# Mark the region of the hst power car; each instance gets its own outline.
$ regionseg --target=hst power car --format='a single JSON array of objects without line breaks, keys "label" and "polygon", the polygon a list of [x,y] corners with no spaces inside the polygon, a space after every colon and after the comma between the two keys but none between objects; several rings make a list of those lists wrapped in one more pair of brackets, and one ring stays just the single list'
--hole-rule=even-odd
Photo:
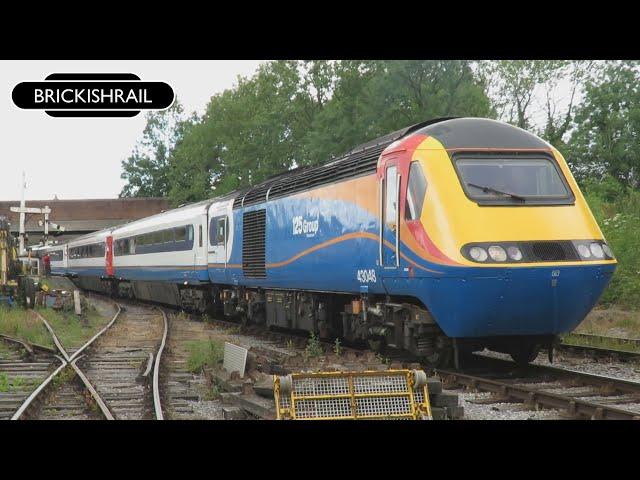
[{"label": "hst power car", "polygon": [[78,239],[63,247],[62,269],[82,287],[202,311],[209,309],[249,322],[287,329],[314,331],[322,338],[370,341],[371,346],[403,348],[436,364],[484,347],[508,353],[521,364],[530,361],[559,334],[573,330],[596,303],[614,272],[616,261],[560,152],[533,134],[501,122],[479,118],[455,118],[426,121],[374,140],[324,165],[293,170],[241,191],[170,211]]}]

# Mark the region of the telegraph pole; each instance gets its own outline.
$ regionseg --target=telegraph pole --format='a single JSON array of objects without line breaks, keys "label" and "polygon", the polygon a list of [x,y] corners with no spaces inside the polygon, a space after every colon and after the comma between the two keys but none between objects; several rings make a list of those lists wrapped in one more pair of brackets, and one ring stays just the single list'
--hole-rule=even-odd
[{"label": "telegraph pole", "polygon": [[23,170],[22,175],[22,180],[21,197],[20,210],[19,233],[19,256],[23,256],[26,252],[25,249],[25,224],[26,216],[25,201],[26,179],[26,174]]}]

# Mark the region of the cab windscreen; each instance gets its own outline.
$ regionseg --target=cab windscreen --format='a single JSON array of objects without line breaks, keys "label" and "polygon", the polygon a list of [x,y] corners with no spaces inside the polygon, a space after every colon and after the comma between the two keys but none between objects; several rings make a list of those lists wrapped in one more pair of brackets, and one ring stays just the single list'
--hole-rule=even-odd
[{"label": "cab windscreen", "polygon": [[570,189],[556,162],[552,159],[542,156],[517,156],[513,157],[497,156],[493,157],[483,156],[461,156],[454,160],[456,169],[466,195],[471,199],[481,204],[487,203],[510,204],[533,204],[537,203],[552,204],[573,203],[574,198]]}]

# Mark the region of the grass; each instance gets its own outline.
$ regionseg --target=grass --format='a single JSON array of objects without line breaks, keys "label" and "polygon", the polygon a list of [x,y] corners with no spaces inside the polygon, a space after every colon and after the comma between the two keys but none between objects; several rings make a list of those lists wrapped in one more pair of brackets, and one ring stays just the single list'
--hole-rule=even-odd
[{"label": "grass", "polygon": [[49,333],[41,321],[30,312],[20,308],[14,308],[0,307],[0,333],[20,339],[28,342],[47,346],[54,347],[53,341]]},{"label": "grass", "polygon": [[112,317],[105,317],[99,314],[97,310],[92,306],[84,304],[82,317],[78,317],[73,311],[57,311],[52,309],[42,308],[37,308],[37,310],[49,323],[55,332],[63,346],[69,348],[78,348],[85,343],[110,321]]},{"label": "grass", "polygon": [[222,341],[212,340],[199,340],[197,341],[191,341],[186,343],[186,347],[189,353],[187,364],[189,371],[196,373],[201,372],[205,366],[212,368],[222,363],[224,355],[224,349]]},{"label": "grass", "polygon": [[20,389],[26,386],[31,385],[36,382],[32,380],[22,377],[10,377],[5,373],[0,373],[0,393],[12,392]]},{"label": "grass", "polygon": [[633,338],[640,338],[640,312],[623,310],[618,308],[599,308],[592,311],[576,330],[576,333],[581,333],[614,337]]},{"label": "grass", "polygon": [[3,359],[8,357],[11,352],[11,350],[5,343],[1,342],[0,343],[0,359]]}]

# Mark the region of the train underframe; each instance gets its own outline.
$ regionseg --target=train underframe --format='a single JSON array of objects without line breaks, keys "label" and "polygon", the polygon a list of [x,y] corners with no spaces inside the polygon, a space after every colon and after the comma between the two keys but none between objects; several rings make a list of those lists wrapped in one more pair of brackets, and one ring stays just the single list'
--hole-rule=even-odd
[{"label": "train underframe", "polygon": [[543,346],[552,351],[556,336],[524,336],[468,338],[452,338],[445,335],[427,309],[415,299],[363,294],[359,296],[329,292],[266,289],[224,285],[182,285],[164,282],[130,281],[104,277],[100,278],[75,277],[71,279],[81,288],[102,292],[114,297],[134,299],[169,305],[188,311],[221,315],[240,323],[260,325],[272,329],[313,332],[322,340],[340,339],[351,344],[368,344],[370,348],[382,353],[387,349],[403,350],[421,358],[431,365],[441,367],[450,365],[463,366],[471,361],[471,353],[485,348],[510,354],[516,363],[523,365],[533,361]]}]

